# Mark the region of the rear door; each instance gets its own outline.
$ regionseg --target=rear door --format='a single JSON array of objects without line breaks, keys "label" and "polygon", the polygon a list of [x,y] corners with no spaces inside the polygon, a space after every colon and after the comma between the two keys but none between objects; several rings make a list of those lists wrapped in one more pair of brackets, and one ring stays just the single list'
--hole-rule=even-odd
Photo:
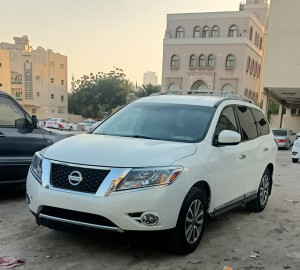
[{"label": "rear door", "polygon": [[33,156],[35,152],[40,150],[45,147],[45,141],[44,137],[39,129],[33,129],[30,117],[22,109],[14,100],[8,97],[0,95],[0,184],[7,181],[15,181],[25,179]]},{"label": "rear door", "polygon": [[240,181],[243,181],[245,184],[245,195],[251,195],[257,192],[258,187],[257,182],[261,177],[261,171],[257,169],[261,167],[262,157],[260,154],[260,150],[263,146],[262,141],[257,137],[259,137],[255,119],[252,113],[250,108],[246,106],[236,106],[236,110],[240,125],[240,130],[242,138],[240,143],[241,151],[239,157],[239,159],[243,160],[243,171],[240,177]]}]

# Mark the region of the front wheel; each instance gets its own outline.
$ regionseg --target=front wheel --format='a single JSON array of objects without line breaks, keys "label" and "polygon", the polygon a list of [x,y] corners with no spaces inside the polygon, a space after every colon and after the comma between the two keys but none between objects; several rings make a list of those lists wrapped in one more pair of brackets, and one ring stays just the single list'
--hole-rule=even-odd
[{"label": "front wheel", "polygon": [[262,177],[261,181],[257,194],[257,198],[251,201],[246,204],[247,209],[252,212],[262,212],[265,208],[267,204],[271,189],[271,176],[270,172],[268,168],[266,168]]},{"label": "front wheel", "polygon": [[180,211],[176,227],[172,232],[170,236],[170,248],[176,252],[182,254],[187,254],[192,252],[196,249],[199,244],[204,233],[207,215],[207,197],[203,191],[197,188],[193,187],[187,195],[184,201]]},{"label": "front wheel", "polygon": [[292,162],[294,163],[298,163],[298,160],[300,159],[292,158]]}]

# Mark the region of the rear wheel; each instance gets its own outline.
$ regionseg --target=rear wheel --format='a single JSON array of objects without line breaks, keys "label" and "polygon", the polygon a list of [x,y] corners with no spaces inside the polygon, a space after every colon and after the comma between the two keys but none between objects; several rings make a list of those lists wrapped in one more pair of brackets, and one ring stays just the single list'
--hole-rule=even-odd
[{"label": "rear wheel", "polygon": [[186,197],[181,208],[176,227],[172,232],[170,236],[170,248],[174,251],[181,254],[187,254],[192,252],[196,249],[199,244],[204,233],[207,215],[207,197],[203,191],[197,188],[192,188]]},{"label": "rear wheel", "polygon": [[71,125],[69,129],[71,132],[73,129],[73,127]]},{"label": "rear wheel", "polygon": [[61,131],[62,131],[62,127],[60,126],[57,128]]},{"label": "rear wheel", "polygon": [[267,204],[271,189],[271,176],[270,172],[268,168],[266,168],[262,177],[262,178],[257,194],[257,198],[247,203],[246,206],[249,211],[256,212],[260,212],[264,210]]},{"label": "rear wheel", "polygon": [[298,163],[299,159],[293,158],[292,159],[293,164],[294,163]]}]

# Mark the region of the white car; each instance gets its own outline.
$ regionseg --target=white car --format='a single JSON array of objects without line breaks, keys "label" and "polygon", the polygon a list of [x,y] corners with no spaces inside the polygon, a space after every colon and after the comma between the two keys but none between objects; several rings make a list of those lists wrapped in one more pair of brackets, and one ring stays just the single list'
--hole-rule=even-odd
[{"label": "white car", "polygon": [[130,231],[169,231],[170,246],[178,252],[189,253],[196,249],[203,235],[208,215],[215,216],[245,203],[249,210],[256,212],[263,212],[271,193],[277,153],[277,145],[268,123],[261,110],[249,101],[243,101],[233,97],[174,96],[168,95],[143,98],[128,104],[110,117],[90,134],[79,135],[66,139],[35,154],[27,179],[27,201],[37,223],[55,229],[62,225],[67,226],[77,225],[119,232]]},{"label": "white car", "polygon": [[97,122],[91,119],[86,119],[88,120],[83,120],[82,122],[77,124],[79,128],[80,129],[84,131],[90,131],[94,128],[92,128],[93,124],[94,124]]},{"label": "white car", "polygon": [[300,138],[296,140],[293,146],[292,151],[292,162],[294,163],[298,163],[298,162],[300,158]]},{"label": "white car", "polygon": [[65,120],[61,118],[51,118],[50,120],[46,121],[45,127],[48,128],[53,128],[57,129],[61,131],[65,129],[68,130],[72,131],[73,129],[72,124],[71,124]]}]

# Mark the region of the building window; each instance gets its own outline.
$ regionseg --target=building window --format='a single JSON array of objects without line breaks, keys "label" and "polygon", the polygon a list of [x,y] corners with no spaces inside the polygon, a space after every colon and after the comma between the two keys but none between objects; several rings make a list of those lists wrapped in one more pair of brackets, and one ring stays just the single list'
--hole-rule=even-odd
[{"label": "building window", "polygon": [[54,83],[54,78],[50,78],[50,82],[53,83]]},{"label": "building window", "polygon": [[61,80],[61,85],[64,85],[64,80]]},{"label": "building window", "polygon": [[64,100],[64,96],[62,94],[61,99],[62,103]]},{"label": "building window", "polygon": [[223,86],[222,91],[230,93],[234,93],[234,89],[232,85],[231,84],[227,84]]},{"label": "building window", "polygon": [[3,86],[1,82],[0,85],[1,88]]},{"label": "building window", "polygon": [[52,61],[50,61],[50,67],[54,67],[54,62]]},{"label": "building window", "polygon": [[219,27],[218,26],[214,26],[212,29],[212,37],[215,38],[219,37]]},{"label": "building window", "polygon": [[260,78],[261,70],[261,66],[259,63],[257,73],[257,78]]},{"label": "building window", "polygon": [[253,29],[251,26],[249,36],[250,41],[252,41],[252,40],[253,36],[252,38],[253,34]]},{"label": "building window", "polygon": [[36,114],[36,109],[34,107],[32,110],[32,114]]},{"label": "building window", "polygon": [[197,81],[193,84],[191,88],[192,90],[196,90],[200,92],[207,92],[209,90],[207,85],[204,81],[200,80]]},{"label": "building window", "polygon": [[258,38],[258,35],[256,31],[255,33],[255,37],[254,44],[257,45],[258,41],[257,42]]},{"label": "building window", "polygon": [[208,67],[213,68],[211,67],[215,67],[215,59],[214,55],[210,54],[212,55],[209,55],[208,60]]},{"label": "building window", "polygon": [[182,28],[181,26],[177,28],[176,33],[176,38],[184,38],[184,31],[183,26]]},{"label": "building window", "polygon": [[60,69],[64,69],[64,64],[60,64]]},{"label": "building window", "polygon": [[251,60],[249,56],[247,59],[247,62],[246,71],[247,73],[250,69],[250,66]]},{"label": "building window", "polygon": [[52,110],[52,114],[53,113],[56,111]]},{"label": "building window", "polygon": [[2,63],[0,61],[0,67],[2,67]]},{"label": "building window", "polygon": [[250,70],[250,74],[253,74],[254,64],[254,60],[252,60],[251,63]]},{"label": "building window", "polygon": [[168,88],[168,91],[172,91],[176,92],[180,91],[179,88],[179,86],[175,83],[171,83]]},{"label": "building window", "polygon": [[206,25],[203,29],[203,33],[202,37],[205,38],[209,38],[209,27],[207,26]]},{"label": "building window", "polygon": [[235,67],[235,56],[231,54],[227,56],[226,61],[226,67],[231,67],[229,68]]},{"label": "building window", "polygon": [[54,94],[51,94],[51,99],[54,99]]},{"label": "building window", "polygon": [[199,58],[199,67],[203,68],[206,67],[206,59],[205,55],[201,54]]},{"label": "building window", "polygon": [[229,37],[233,37],[234,38],[238,37],[238,27],[236,25],[232,25],[229,30]]},{"label": "building window", "polygon": [[173,55],[171,59],[171,67],[179,67],[179,56],[175,55]]},{"label": "building window", "polygon": [[21,93],[20,92],[16,92],[15,95],[15,97],[20,98],[21,97]]},{"label": "building window", "polygon": [[260,38],[259,47],[260,50],[262,50],[262,38]]},{"label": "building window", "polygon": [[190,67],[195,68],[197,67],[197,58],[195,54],[194,54],[190,56]]},{"label": "building window", "polygon": [[258,64],[259,63],[255,62],[254,69],[254,76],[258,75],[257,74],[257,70]]},{"label": "building window", "polygon": [[199,26],[196,26],[194,29],[194,38],[200,38],[201,36],[201,30]]}]

